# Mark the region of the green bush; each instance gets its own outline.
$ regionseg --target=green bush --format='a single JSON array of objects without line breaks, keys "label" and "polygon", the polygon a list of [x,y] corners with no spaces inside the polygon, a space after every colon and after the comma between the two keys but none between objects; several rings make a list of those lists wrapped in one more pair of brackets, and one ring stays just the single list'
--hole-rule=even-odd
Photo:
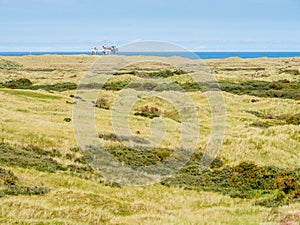
[{"label": "green bush", "polygon": [[103,85],[103,89],[107,90],[111,90],[116,91],[121,90],[127,86],[130,82],[131,81],[115,81],[113,82],[107,83]]},{"label": "green bush", "polygon": [[20,78],[22,79],[12,80],[2,83],[0,83],[0,88],[20,89],[24,89],[37,90],[42,89],[40,90],[52,91],[56,91],[60,92],[69,90],[73,90],[77,89],[77,84],[69,82],[53,84],[45,85],[33,85],[33,84],[30,80],[25,78]]},{"label": "green bush", "polygon": [[15,89],[28,88],[33,84],[30,80],[25,78],[22,78],[20,79],[7,81],[7,82],[0,84],[0,86],[7,88]]},{"label": "green bush", "polygon": [[[300,174],[300,170],[289,170],[272,167],[261,167],[252,163],[244,162],[236,166],[232,167],[227,166],[218,168],[211,167],[204,171],[199,171],[199,163],[202,161],[190,161],[173,177],[163,182],[163,185],[184,187],[184,188],[189,189],[211,191],[219,192],[232,197],[247,198],[254,198],[273,195],[273,196],[255,201],[255,204],[270,207],[277,205],[284,205],[293,202],[300,201],[300,187],[299,182]],[[283,193],[279,195],[275,193]]]},{"label": "green bush", "polygon": [[0,165],[11,166],[16,166],[26,168],[32,168],[41,171],[54,172],[58,170],[66,170],[66,168],[53,159],[52,158],[54,153],[45,151],[46,152],[41,152],[42,150],[41,149],[28,147],[22,149],[9,146],[9,145],[2,143],[0,143]]}]

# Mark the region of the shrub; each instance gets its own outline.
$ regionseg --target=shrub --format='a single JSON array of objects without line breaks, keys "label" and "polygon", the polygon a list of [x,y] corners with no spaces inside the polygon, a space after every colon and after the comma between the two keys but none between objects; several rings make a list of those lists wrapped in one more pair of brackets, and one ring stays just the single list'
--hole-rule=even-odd
[{"label": "shrub", "polygon": [[298,188],[299,188],[294,178],[290,175],[285,173],[281,174],[279,173],[276,178],[274,182],[274,187],[283,191],[284,193],[288,194],[292,191],[293,191]]},{"label": "shrub", "polygon": [[285,83],[290,83],[290,80],[286,79],[282,80],[280,80],[280,82]]},{"label": "shrub", "polygon": [[108,99],[104,97],[99,97],[96,102],[95,105],[95,107],[103,109],[108,109],[106,110],[110,109],[110,105]]},{"label": "shrub", "polygon": [[13,185],[17,183],[18,179],[14,174],[13,172],[9,170],[5,170],[1,168],[0,169],[0,181],[2,178],[3,183],[6,185]]},{"label": "shrub", "polygon": [[255,198],[267,195],[273,194],[273,196],[256,201],[255,204],[270,207],[288,204],[292,202],[300,201],[300,186],[299,181],[300,173],[300,169],[293,170],[289,170],[272,167],[261,167],[249,162],[244,162],[236,166],[232,167],[227,166],[219,168],[213,168],[202,171],[199,170],[200,161],[198,157],[193,156],[190,162],[189,162],[174,176],[168,179],[161,184],[171,186],[179,186],[188,189],[211,191],[219,192],[233,197],[246,198]]},{"label": "shrub", "polygon": [[33,84],[30,80],[25,78],[20,78],[22,79],[15,80],[11,80],[6,82],[1,85],[2,87],[14,89],[21,88],[29,88]]},{"label": "shrub", "polygon": [[33,85],[33,84],[30,80],[25,78],[20,78],[22,79],[15,80],[11,80],[4,83],[0,83],[0,87],[15,89],[23,89],[38,90],[40,89],[48,91],[58,91],[60,92],[69,90],[73,90],[77,89],[77,84],[69,82],[59,83],[55,84],[39,85]]},{"label": "shrub", "polygon": [[53,159],[49,157],[51,154],[49,156],[47,152],[41,152],[37,151],[37,149],[29,147],[23,148],[24,149],[19,148],[15,148],[3,143],[0,143],[0,165],[12,166],[16,166],[26,168],[32,168],[41,171],[54,172],[58,170],[66,170],[66,168]]},{"label": "shrub", "polygon": [[129,81],[113,81],[115,82],[110,82],[103,85],[103,88],[106,90],[111,90],[116,91],[121,90],[125,87],[131,82]]},{"label": "shrub", "polygon": [[15,185],[17,186],[10,186],[6,189],[4,190],[4,194],[9,195],[39,195],[47,193],[51,190],[50,189],[46,187],[35,187],[25,186],[21,186]]},{"label": "shrub", "polygon": [[168,150],[163,149],[161,150],[157,150],[156,153],[158,157],[160,160],[164,160],[168,158],[171,154],[172,153]]},{"label": "shrub", "polygon": [[272,84],[269,84],[269,88],[277,90],[279,90],[283,88],[278,84],[274,83],[270,83]]},{"label": "shrub", "polygon": [[64,118],[64,122],[71,122],[71,118]]},{"label": "shrub", "polygon": [[135,112],[135,114],[134,115],[146,117],[151,118],[151,119],[156,117],[160,117],[161,113],[161,111],[156,107],[149,107],[148,105],[144,105],[146,106],[143,106],[139,112]]},{"label": "shrub", "polygon": [[300,114],[296,114],[286,119],[286,121],[288,124],[299,125],[300,125]]},{"label": "shrub", "polygon": [[161,70],[163,71],[149,73],[148,76],[153,78],[160,77],[165,78],[170,77],[175,75],[179,75],[186,74],[186,72],[180,69],[177,69],[173,71],[168,69],[164,70]]}]

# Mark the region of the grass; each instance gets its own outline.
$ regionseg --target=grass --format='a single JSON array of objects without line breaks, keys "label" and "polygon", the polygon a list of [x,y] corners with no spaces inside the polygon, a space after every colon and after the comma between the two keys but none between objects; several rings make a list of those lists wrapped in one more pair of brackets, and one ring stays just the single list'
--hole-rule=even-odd
[{"label": "grass", "polygon": [[41,149],[37,148],[30,148],[30,147],[22,149],[16,148],[14,148],[3,143],[1,143],[0,146],[0,161],[1,165],[10,166],[16,166],[26,168],[32,168],[41,171],[55,172],[57,170],[65,170],[67,169],[52,158],[55,156],[57,155],[52,152],[42,151]]},{"label": "grass", "polygon": [[[273,98],[278,98],[300,100],[300,82],[288,82],[284,80],[274,82],[262,81],[231,82],[229,81],[219,81],[219,85],[216,85],[215,88],[219,88],[223,91],[239,95],[250,95],[258,97]],[[211,90],[214,84],[204,83],[186,82],[176,81],[172,84],[173,83],[160,84],[156,84],[150,81],[150,79],[148,83],[130,83],[130,80],[120,80],[116,81],[111,81],[105,84],[93,84],[89,85],[89,88],[103,88],[107,90],[119,91],[125,88],[131,88],[137,90],[151,90],[162,91],[169,90],[180,91],[177,85],[187,92],[191,92],[204,91]]]},{"label": "grass", "polygon": [[45,187],[33,187],[29,186],[19,185],[19,180],[17,176],[11,171],[0,168],[0,198],[5,196],[12,195],[38,195],[47,193],[50,191],[49,188]]},{"label": "grass", "polygon": [[290,115],[284,115],[276,116],[255,111],[249,110],[244,111],[255,116],[262,119],[263,119],[267,121],[258,121],[251,124],[251,126],[258,127],[267,128],[273,126],[277,126],[290,124],[295,125],[300,125],[300,114]]},{"label": "grass", "polygon": [[2,70],[6,69],[4,70],[10,70],[20,68],[22,67],[22,65],[14,61],[4,59],[0,59],[0,69]]},{"label": "grass", "polygon": [[42,99],[57,100],[62,99],[62,97],[51,94],[40,93],[35,91],[22,90],[0,89],[0,93],[1,92],[17,96],[22,96],[26,97]]},{"label": "grass", "polygon": [[[286,221],[295,223],[299,222],[297,211],[300,206],[298,197],[299,187],[299,171],[300,127],[297,123],[300,110],[297,98],[299,91],[299,76],[282,70],[298,69],[299,59],[230,59],[206,61],[218,79],[226,103],[227,115],[226,136],[214,162],[209,169],[201,173],[197,170],[206,147],[211,129],[211,111],[204,92],[189,77],[189,72],[197,73],[197,61],[177,59],[184,73],[171,75],[168,79],[182,85],[193,102],[199,118],[200,135],[195,152],[188,164],[173,177],[159,184],[147,186],[121,186],[108,183],[88,165],[76,146],[72,122],[64,122],[65,117],[72,119],[72,107],[80,100],[73,89],[89,66],[98,57],[80,56],[27,56],[19,57],[1,58],[18,64],[0,70],[2,85],[10,80],[20,84],[20,79],[28,79],[31,83],[17,89],[0,87],[0,166],[6,175],[5,181],[0,177],[0,192],[10,186],[19,186],[9,191],[18,195],[5,195],[0,198],[0,224],[252,224],[275,223]],[[132,93],[139,89],[161,91],[169,88],[178,91],[175,86],[153,86],[154,81],[167,75],[149,74],[168,70],[173,72],[177,69],[166,64],[149,64],[127,68],[122,73],[112,77],[102,89],[103,84],[93,83],[92,88],[102,88],[101,95],[104,99],[95,110],[96,129],[100,140],[110,153],[122,162],[136,167],[163,163],[174,150],[180,141],[180,118],[174,107],[166,102],[156,98],[141,98],[131,110],[129,117],[131,134],[115,135],[111,112],[113,104],[121,89],[128,85]],[[143,149],[124,146],[128,143],[147,145],[151,132],[151,118],[133,115],[146,105],[158,108],[166,129],[165,137],[162,143],[154,149]],[[108,67],[113,66],[112,60],[133,60],[133,57],[101,57],[101,61]],[[137,81],[144,76],[150,81],[142,87],[132,81]],[[139,71],[143,74],[124,74],[129,71]],[[254,123],[261,123],[264,129],[250,125]],[[95,105],[95,100],[87,103]]]},{"label": "grass", "polygon": [[[189,191],[177,188],[171,189],[160,185],[156,185],[147,187],[130,187],[112,188],[89,181],[85,181],[75,177],[71,177],[64,174],[40,174],[18,170],[17,172],[27,177],[31,177],[38,176],[40,181],[46,185],[50,184],[53,190],[45,196],[17,197],[19,200],[8,198],[3,200],[1,206],[2,218],[3,223],[7,223],[22,222],[26,224],[45,223],[61,223],[66,224],[70,223],[85,224],[115,224],[119,223],[126,224],[161,224],[204,223],[216,223],[220,220],[217,215],[231,214],[223,219],[223,223],[228,224],[254,224],[264,220],[268,214],[268,210],[264,209],[258,209],[244,202],[214,193],[208,195],[204,192]],[[9,211],[12,208],[17,208],[18,210]],[[253,213],[257,215],[252,219]],[[235,208],[231,207],[234,203]],[[223,208],[227,208],[225,212]]]}]

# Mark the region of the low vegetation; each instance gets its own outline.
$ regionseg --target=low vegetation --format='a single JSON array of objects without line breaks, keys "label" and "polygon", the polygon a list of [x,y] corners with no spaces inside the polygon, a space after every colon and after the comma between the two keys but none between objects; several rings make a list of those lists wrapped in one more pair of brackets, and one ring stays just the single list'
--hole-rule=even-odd
[{"label": "low vegetation", "polygon": [[3,83],[0,83],[0,88],[19,89],[37,90],[56,91],[60,92],[69,90],[73,90],[77,89],[77,84],[69,82],[45,85],[33,85],[33,84],[30,80],[25,78],[21,78],[21,79],[14,80],[10,80]]},{"label": "low vegetation", "polygon": [[116,75],[123,75],[127,74],[132,75],[139,77],[148,78],[164,78],[171,77],[177,75],[187,74],[187,72],[181,69],[169,70],[171,69],[165,69],[167,70],[163,70],[148,72],[135,70],[131,71],[117,72],[113,74]]},{"label": "low vegetation", "polygon": [[[219,82],[210,83],[204,82],[199,84],[190,79],[189,73],[197,74],[200,62],[172,57],[180,66],[173,67],[166,63],[157,63],[153,65],[149,62],[130,66],[135,57],[107,56],[99,58],[104,65],[113,67],[127,60],[129,66],[115,74],[105,83],[78,84],[83,74],[97,57],[83,56],[30,56],[26,57],[1,57],[0,62],[1,78],[0,85],[0,224],[199,224],[265,224],[299,222],[300,193],[299,144],[300,125],[299,106],[299,58],[273,59],[241,59],[237,58],[205,61],[212,69]],[[134,169],[146,166],[165,165],[175,159],[182,159],[181,155],[173,154],[181,139],[181,117],[172,104],[160,98],[139,96],[129,115],[128,121],[132,133],[116,135],[112,118],[113,102],[123,88],[134,89],[127,92],[136,93],[136,90],[149,91],[154,94],[170,90],[184,92],[194,103],[196,112],[199,116],[200,135],[195,151],[184,166],[172,176],[158,184],[146,186],[121,185],[109,182],[90,166],[91,157],[84,155],[76,145],[73,129],[72,108],[83,100],[94,106],[96,135],[107,150],[116,159]],[[226,135],[215,160],[204,154],[212,127],[210,105],[205,97],[206,91],[222,89],[227,111]],[[153,148],[148,147],[155,136],[152,127],[158,116],[164,122],[165,134],[160,146]],[[77,87],[88,89],[102,89],[97,100],[88,102],[75,93]],[[199,171],[203,158],[213,161],[206,170]]]},{"label": "low vegetation", "polygon": [[3,70],[12,70],[20,68],[24,67],[22,65],[16,62],[9,60],[4,59],[0,59],[0,69]]},{"label": "low vegetation", "polygon": [[259,118],[265,120],[263,121],[257,121],[251,124],[251,126],[257,127],[266,128],[273,126],[284,125],[289,124],[296,125],[300,125],[300,114],[290,115],[282,115],[278,116],[274,115],[266,114],[259,112],[251,110],[244,111],[255,116]]},{"label": "low vegetation", "polygon": [[262,167],[258,166],[253,163],[244,162],[236,166],[232,167],[227,166],[203,171],[199,171],[199,160],[192,160],[182,169],[174,177],[163,182],[163,185],[184,187],[184,188],[189,189],[211,191],[219,192],[232,197],[245,198],[260,198],[254,204],[269,207],[274,207],[280,205],[284,205],[292,203],[296,201],[300,202],[300,169],[291,170],[278,168],[273,166],[267,167]]},{"label": "low vegetation", "polygon": [[[220,158],[212,159],[211,167],[202,171],[200,168],[204,154],[202,153],[194,153],[191,157],[190,161],[172,177],[162,182],[162,185],[170,187],[180,187],[188,190],[207,191],[219,192],[234,198],[257,199],[254,204],[269,207],[273,207],[281,205],[285,205],[300,201],[300,169],[296,169],[292,170],[279,168],[274,166],[258,166],[253,163],[245,162],[235,166],[226,166]],[[173,150],[165,148],[157,148],[153,149],[141,148],[129,148],[122,145],[114,145],[106,148],[108,152],[112,154],[119,161],[135,168],[163,163],[166,160],[173,154]],[[106,136],[104,135],[100,138],[112,139],[117,138],[112,135]]]},{"label": "low vegetation", "polygon": [[10,166],[14,166],[26,168],[32,168],[41,171],[54,172],[58,170],[66,170],[67,168],[57,162],[53,157],[60,156],[60,153],[56,150],[49,151],[45,151],[37,147],[31,146],[23,148],[16,148],[0,142],[0,165]]},{"label": "low vegetation", "polygon": [[109,101],[107,97],[102,97],[104,96],[100,97],[99,97],[95,103],[95,107],[102,109],[106,109],[106,110],[110,109],[111,106],[110,105]]},{"label": "low vegetation", "polygon": [[147,105],[144,106],[138,111],[134,113],[135,114],[133,115],[146,117],[152,119],[156,117],[160,117],[161,113],[161,111],[156,107],[151,106]]},{"label": "low vegetation", "polygon": [[29,186],[19,185],[19,180],[18,178],[12,171],[3,169],[0,166],[0,198],[5,196],[8,195],[38,195],[47,193],[51,190],[49,188],[41,186],[42,187],[33,186]]}]

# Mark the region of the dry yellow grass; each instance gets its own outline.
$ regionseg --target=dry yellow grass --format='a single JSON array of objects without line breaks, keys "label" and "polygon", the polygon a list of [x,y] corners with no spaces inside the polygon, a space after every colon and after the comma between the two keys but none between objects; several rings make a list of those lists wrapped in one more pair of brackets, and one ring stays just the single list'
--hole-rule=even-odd
[{"label": "dry yellow grass", "polygon": [[[114,188],[95,181],[89,181],[71,176],[64,172],[52,174],[28,169],[8,168],[13,170],[22,181],[37,185],[44,185],[51,188],[51,192],[42,196],[7,196],[0,199],[0,224],[7,224],[275,224],[278,218],[299,207],[300,203],[279,208],[279,213],[272,213],[270,209],[251,205],[253,200],[234,199],[217,193],[192,191],[175,188],[168,188],[160,185],[142,186],[124,186],[120,188]],[[248,160],[263,166],[269,165],[292,168],[299,167],[300,147],[300,125],[281,125],[263,129],[249,126],[260,119],[244,111],[251,110],[274,115],[293,115],[300,112],[299,102],[295,100],[267,98],[262,98],[244,95],[239,96],[224,92],[227,120],[226,133],[223,144],[217,154],[229,165],[234,165]],[[75,100],[69,96],[76,91],[55,92],[24,90],[0,89],[0,141],[16,146],[36,145],[44,149],[58,149],[64,153],[76,145],[72,123],[65,123],[63,118],[72,118],[72,105],[65,102]],[[0,70],[0,81],[27,77],[36,84],[50,84],[62,82],[78,82],[96,58],[109,63],[110,57],[70,56],[27,56],[25,57],[0,57],[20,64],[24,66],[16,70]],[[291,67],[298,68],[300,59],[244,59],[232,58],[221,60],[207,60],[207,64],[216,74],[217,79],[234,81],[255,80],[276,81],[282,79],[288,79],[292,81],[299,81],[300,77],[278,72],[279,68]],[[211,131],[210,108],[204,94],[199,91],[187,93],[196,106],[201,134],[197,147],[197,151],[204,151]],[[163,117],[167,130],[166,138],[162,143],[161,147],[176,148],[180,134],[178,121]],[[111,111],[95,108],[95,120],[98,133],[112,133]],[[130,119],[131,129],[134,134],[146,138],[151,135],[149,127],[150,119],[131,115]],[[151,99],[137,102],[136,109],[145,104],[153,104],[165,111],[172,110],[171,106]],[[224,71],[223,68],[264,67],[265,71]],[[119,92],[103,91],[102,94],[106,96],[112,105]],[[198,64],[188,60],[175,57],[172,60],[182,63]],[[111,59],[124,60],[121,56],[112,56]],[[127,74],[126,79],[140,79]],[[104,145],[115,145],[110,141],[104,141]],[[141,65],[150,70],[150,63]],[[166,64],[156,65],[165,68]],[[252,99],[260,100],[253,104]],[[170,79],[184,79],[179,77]],[[62,163],[67,162],[60,158]]]}]

